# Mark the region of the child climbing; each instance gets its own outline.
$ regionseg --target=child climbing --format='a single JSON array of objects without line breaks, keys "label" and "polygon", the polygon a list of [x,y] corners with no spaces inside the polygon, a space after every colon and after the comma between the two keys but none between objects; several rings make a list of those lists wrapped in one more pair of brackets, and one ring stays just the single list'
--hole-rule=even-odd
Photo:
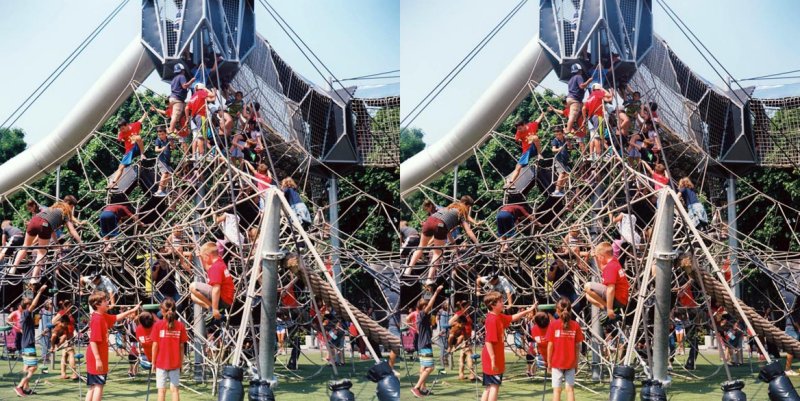
[{"label": "child climbing", "polygon": [[708,226],[708,219],[705,209],[694,190],[694,185],[689,177],[684,177],[679,181],[678,186],[681,199],[688,212],[692,225],[698,229],[703,230]]},{"label": "child climbing", "polygon": [[142,124],[147,116],[146,111],[137,122],[129,123],[125,118],[121,118],[118,122],[118,141],[122,142],[124,146],[124,154],[116,171],[108,184],[109,189],[115,188],[125,168],[133,163],[135,157],[143,154],[145,148],[140,133],[142,129]]},{"label": "child climbing", "polygon": [[542,151],[541,146],[541,142],[537,134],[539,126],[545,115],[543,111],[536,120],[526,125],[522,119],[517,120],[515,127],[516,127],[515,140],[521,145],[522,153],[513,172],[506,181],[506,187],[510,187],[516,180],[522,168],[527,166],[532,158],[534,160],[541,157]]}]

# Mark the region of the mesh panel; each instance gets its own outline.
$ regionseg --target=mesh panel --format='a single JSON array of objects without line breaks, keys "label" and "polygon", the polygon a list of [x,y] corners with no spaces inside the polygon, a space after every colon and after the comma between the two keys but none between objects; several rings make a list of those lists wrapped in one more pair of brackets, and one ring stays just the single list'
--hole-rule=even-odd
[{"label": "mesh panel", "polygon": [[374,99],[353,99],[352,106],[355,122],[357,145],[361,160],[367,165],[383,167],[399,166],[399,150],[398,146],[399,132],[399,120],[400,100],[399,96]]},{"label": "mesh panel", "polygon": [[751,99],[750,108],[756,145],[756,153],[762,165],[781,167],[790,167],[800,163],[800,147],[797,142],[800,138],[800,97],[785,97],[777,99]]},{"label": "mesh panel", "polygon": [[159,13],[164,22],[163,30],[166,34],[167,44],[166,42],[167,55],[175,56],[177,51],[176,46],[178,39],[178,33],[182,19],[182,5],[180,1],[177,2],[173,0],[160,0],[162,1],[157,1]]}]

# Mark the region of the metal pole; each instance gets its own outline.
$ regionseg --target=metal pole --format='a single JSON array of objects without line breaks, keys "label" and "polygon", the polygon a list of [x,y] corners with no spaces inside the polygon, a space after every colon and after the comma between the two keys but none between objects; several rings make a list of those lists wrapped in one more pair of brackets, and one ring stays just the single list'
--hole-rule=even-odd
[{"label": "metal pole", "polygon": [[[203,340],[206,336],[206,331],[205,322],[203,317],[204,311],[201,306],[194,304],[193,310],[194,352],[194,382],[201,383],[205,380],[204,367]],[[198,180],[198,184],[194,201],[194,221],[196,222],[192,229],[194,244],[199,246],[202,238],[200,231],[200,227],[201,215],[198,209],[204,207],[205,187],[200,176]],[[205,278],[205,274],[204,269],[197,253],[193,256],[194,272],[194,282],[204,282]]]},{"label": "metal pole", "polygon": [[674,201],[665,190],[659,194],[659,201],[656,220],[653,232],[653,247],[655,259],[655,303],[654,332],[652,344],[653,354],[653,378],[667,384],[670,380],[668,372],[669,346],[668,345],[672,280],[672,264],[675,257],[673,244]]},{"label": "metal pole", "polygon": [[330,232],[330,241],[332,249],[332,261],[333,274],[337,287],[341,292],[341,267],[339,257],[340,242],[339,235],[338,196],[338,180],[334,174],[331,174],[329,181],[329,188],[328,192],[329,198],[329,210]]},{"label": "metal pole", "polygon": [[266,213],[263,223],[270,229],[262,231],[265,237],[261,239],[263,245],[261,262],[262,284],[261,319],[259,327],[259,370],[262,378],[274,383],[274,367],[276,320],[279,275],[278,270],[278,264],[283,255],[280,249],[279,237],[280,233],[280,220],[281,206],[275,191],[267,191],[264,214]]},{"label": "metal pole", "polygon": [[61,199],[60,192],[60,174],[61,166],[59,165],[56,170],[56,181],[55,196],[56,200],[60,200]]},{"label": "metal pole", "polygon": [[458,165],[455,165],[453,169],[453,197],[456,202],[458,199]]},{"label": "metal pole", "polygon": [[[737,277],[738,271],[738,262],[736,250],[738,249],[737,226],[736,201],[736,178],[732,175],[730,175],[727,181],[727,208],[728,240],[731,252],[730,259],[730,268],[732,277]],[[740,287],[738,281],[732,288],[736,297],[741,298]]]},{"label": "metal pole", "polygon": [[[600,310],[596,306],[592,305],[590,310],[591,314],[591,324],[590,329],[592,333],[592,361],[591,365],[592,375],[592,380],[598,382],[602,380],[602,369],[601,362],[602,358],[600,352],[602,345],[599,339],[603,338],[600,321]],[[592,196],[592,220],[593,222],[591,235],[592,243],[597,245],[600,231],[600,220],[598,217],[601,213],[603,206],[602,198],[606,187],[599,181]],[[596,266],[598,272],[602,267]]]}]

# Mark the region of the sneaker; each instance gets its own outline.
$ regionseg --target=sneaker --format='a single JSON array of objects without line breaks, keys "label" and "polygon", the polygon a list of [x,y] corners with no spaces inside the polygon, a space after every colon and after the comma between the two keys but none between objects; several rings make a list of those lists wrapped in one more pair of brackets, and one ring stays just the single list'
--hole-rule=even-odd
[{"label": "sneaker", "polygon": [[14,386],[14,390],[18,397],[23,397],[27,396],[27,395],[22,388]]},{"label": "sneaker", "polygon": [[800,375],[799,373],[791,369],[784,372],[787,376],[796,376]]},{"label": "sneaker", "polygon": [[419,390],[422,395],[425,396],[433,395],[432,391],[430,389],[424,388]]},{"label": "sneaker", "polygon": [[168,192],[162,190],[158,190],[154,195],[154,196],[159,197],[164,197],[168,195]]},{"label": "sneaker", "polygon": [[565,193],[560,191],[556,191],[552,192],[551,196],[557,197],[561,197],[565,196]]},{"label": "sneaker", "polygon": [[39,394],[33,390],[29,388],[29,389],[23,391],[25,395],[34,395]]},{"label": "sneaker", "polygon": [[[415,387],[414,386],[411,390],[411,392],[416,398],[420,398],[424,397],[420,390]],[[19,395],[21,390],[19,391],[18,392]],[[20,396],[22,396],[21,394]]]}]

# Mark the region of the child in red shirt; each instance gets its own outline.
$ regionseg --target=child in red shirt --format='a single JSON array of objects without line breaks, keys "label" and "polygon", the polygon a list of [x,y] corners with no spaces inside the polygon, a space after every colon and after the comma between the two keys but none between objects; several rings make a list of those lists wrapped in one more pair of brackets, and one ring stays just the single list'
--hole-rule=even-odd
[{"label": "child in red shirt", "polygon": [[143,122],[147,116],[146,111],[137,122],[129,123],[125,118],[118,120],[118,141],[122,142],[124,146],[124,154],[116,171],[113,177],[109,182],[108,188],[114,188],[119,180],[124,169],[132,163],[135,157],[144,153],[144,149],[143,141],[140,134]]},{"label": "child in red shirt", "polygon": [[574,384],[575,374],[578,364],[578,356],[580,352],[580,344],[585,340],[582,331],[578,323],[573,320],[570,299],[562,298],[557,304],[556,308],[559,318],[549,325],[546,336],[547,346],[547,370],[552,373],[553,401],[560,401],[561,393],[561,383],[562,379],[566,380],[567,401],[575,401]]},{"label": "child in red shirt", "polygon": [[167,385],[168,381],[172,401],[179,401],[180,370],[182,365],[183,346],[189,339],[184,324],[177,319],[177,313],[175,309],[175,302],[170,298],[166,298],[160,306],[164,319],[157,322],[153,325],[151,335],[153,343],[152,348],[152,354],[156,371],[156,380],[158,391],[158,401],[165,400]]},{"label": "child in red shirt", "polygon": [[533,323],[530,328],[530,336],[531,340],[527,357],[528,367],[527,372],[529,377],[533,377],[536,371],[537,364],[536,360],[537,356],[542,358],[546,366],[547,356],[547,347],[548,343],[546,339],[547,330],[550,323],[550,316],[545,312],[540,311],[535,314],[533,318]]},{"label": "child in red shirt", "polygon": [[532,156],[536,160],[542,153],[540,140],[537,134],[539,126],[545,115],[543,111],[538,118],[533,122],[526,124],[521,119],[516,122],[515,127],[516,127],[515,140],[521,144],[522,154],[516,165],[515,169],[506,182],[506,187],[511,186],[517,178],[522,168],[528,165]]},{"label": "child in red shirt", "polygon": [[498,397],[499,387],[502,383],[505,366],[505,354],[504,350],[505,330],[514,322],[522,318],[531,312],[536,310],[536,305],[512,316],[503,314],[504,305],[502,294],[496,291],[491,291],[484,296],[484,303],[489,310],[485,322],[485,344],[481,355],[483,376],[483,384],[485,388],[480,401],[496,401]]},{"label": "child in red shirt", "polygon": [[603,266],[603,270],[602,275],[603,283],[587,282],[584,287],[587,298],[591,303],[602,310],[605,309],[610,320],[616,319],[616,314],[615,309],[621,309],[626,307],[628,303],[629,289],[629,283],[624,271],[620,263],[613,255],[612,245],[607,242],[602,242],[595,247],[595,260],[597,266]]},{"label": "child in red shirt", "polygon": [[152,346],[153,342],[151,333],[154,323],[158,321],[157,317],[149,312],[142,312],[136,320],[137,324],[135,330],[135,334],[141,349],[140,355],[144,356],[145,360],[152,362]]},{"label": "child in red shirt", "polygon": [[213,319],[218,321],[222,319],[221,309],[226,311],[233,303],[235,286],[231,274],[230,274],[224,261],[220,256],[215,242],[207,242],[201,247],[199,257],[200,260],[207,273],[208,278],[207,283],[197,282],[190,283],[191,297],[193,301],[204,309],[211,310]]},{"label": "child in red shirt", "polygon": [[109,308],[109,297],[104,291],[96,291],[89,298],[89,304],[95,312],[91,316],[89,326],[89,347],[87,347],[87,384],[88,388],[86,401],[98,401],[102,400],[104,386],[106,382],[108,371],[108,353],[109,347],[108,338],[109,330],[115,323],[124,319],[138,311],[139,305],[117,315],[106,314]]}]

